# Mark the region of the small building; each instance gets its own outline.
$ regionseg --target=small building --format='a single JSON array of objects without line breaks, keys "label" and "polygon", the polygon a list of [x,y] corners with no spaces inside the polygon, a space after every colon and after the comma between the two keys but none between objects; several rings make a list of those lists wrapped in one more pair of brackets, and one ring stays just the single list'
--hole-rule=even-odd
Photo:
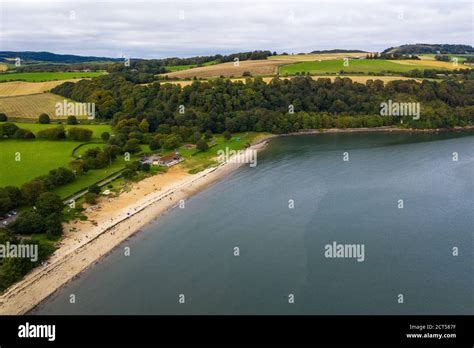
[{"label": "small building", "polygon": [[158,165],[161,158],[157,155],[144,155],[140,160],[140,164]]},{"label": "small building", "polygon": [[170,167],[179,163],[185,159],[176,151],[175,151],[170,154],[163,156],[162,156],[158,162],[158,164]]}]

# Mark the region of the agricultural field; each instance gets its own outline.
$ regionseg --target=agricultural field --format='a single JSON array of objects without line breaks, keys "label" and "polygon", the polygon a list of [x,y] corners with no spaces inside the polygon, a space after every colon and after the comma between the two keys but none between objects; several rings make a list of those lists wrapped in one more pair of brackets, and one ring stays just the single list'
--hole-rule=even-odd
[{"label": "agricultural field", "polygon": [[253,75],[275,75],[279,66],[283,64],[287,64],[293,62],[286,60],[249,60],[239,62],[238,66],[235,66],[233,62],[217,64],[178,71],[162,74],[162,76],[166,75],[172,78],[191,78],[195,77],[200,78],[210,78],[222,76],[229,77],[236,76],[234,77],[242,76],[244,72],[249,72]]},{"label": "agricultural field", "polygon": [[[165,66],[165,68],[171,72],[180,71],[195,68],[197,67],[197,64],[192,64],[188,65],[181,65],[169,66]],[[216,64],[216,62],[215,61],[211,61],[209,62],[203,63],[202,66],[208,66]]]},{"label": "agricultural field", "polygon": [[8,67],[7,66],[6,64],[1,64],[0,62],[0,71],[6,71]]},{"label": "agricultural field", "polygon": [[37,82],[57,80],[64,80],[80,78],[93,77],[100,76],[106,74],[105,72],[33,72],[31,73],[6,73],[0,74],[0,81],[18,81]]},{"label": "agricultural field", "polygon": [[[449,56],[451,59],[455,57],[458,58],[458,63],[464,63],[465,60],[469,57],[474,57],[474,55],[472,54],[442,54]],[[421,60],[425,60],[436,61],[435,58],[436,55],[434,54],[422,54],[418,55]]]},{"label": "agricultural field", "polygon": [[4,82],[0,83],[0,97],[4,97],[26,95],[37,94],[46,92],[59,85],[66,82],[76,82],[82,79],[72,79],[70,80],[49,81],[43,82],[30,82],[18,81]]},{"label": "agricultural field", "polygon": [[346,53],[323,53],[319,54],[285,55],[281,55],[271,56],[267,58],[270,60],[289,60],[295,62],[313,61],[326,60],[341,59],[347,57],[359,57],[364,58],[371,52],[348,52]]},{"label": "agricultural field", "polygon": [[[410,61],[382,60],[369,60],[365,59],[357,60],[349,60],[349,66],[345,67],[344,65],[344,60],[339,59],[337,60],[303,62],[282,66],[280,69],[280,74],[285,75],[293,75],[297,73],[325,74],[326,73],[338,73],[342,71],[348,72],[367,73],[379,73],[384,71],[399,72],[407,72],[416,69],[422,70],[427,69],[433,69],[435,66],[426,63],[433,63],[431,62],[408,60]],[[448,63],[447,66],[436,65],[437,69],[450,69],[452,65]]]},{"label": "agricultural field", "polygon": [[[51,119],[55,118],[56,107],[55,107],[56,103],[63,103],[64,99],[65,98],[51,93],[41,93],[43,94],[25,95],[6,97],[0,97],[0,112],[7,114],[8,117],[14,119],[32,119],[36,120],[41,113],[45,113],[49,115]],[[79,118],[86,118],[86,115],[75,115]]]}]

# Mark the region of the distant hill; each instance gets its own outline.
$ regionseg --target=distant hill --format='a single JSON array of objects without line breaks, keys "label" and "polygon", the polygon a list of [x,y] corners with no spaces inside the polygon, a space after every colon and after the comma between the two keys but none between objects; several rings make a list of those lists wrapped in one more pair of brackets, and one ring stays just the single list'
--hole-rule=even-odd
[{"label": "distant hill", "polygon": [[309,53],[313,54],[317,54],[334,53],[349,53],[353,52],[362,53],[367,53],[367,52],[362,50],[358,50],[352,49],[353,50],[341,49],[334,49],[330,50],[316,50]]},{"label": "distant hill", "polygon": [[89,56],[65,55],[48,52],[36,52],[26,51],[22,52],[6,51],[0,51],[0,62],[11,62],[16,58],[20,58],[24,63],[45,62],[57,63],[70,64],[90,62],[107,61],[120,61],[124,59],[116,58],[99,57]]},{"label": "distant hill", "polygon": [[451,44],[408,44],[397,47],[391,47],[386,49],[381,53],[388,53],[392,54],[394,53],[405,54],[470,54],[474,53],[474,47],[469,45]]}]

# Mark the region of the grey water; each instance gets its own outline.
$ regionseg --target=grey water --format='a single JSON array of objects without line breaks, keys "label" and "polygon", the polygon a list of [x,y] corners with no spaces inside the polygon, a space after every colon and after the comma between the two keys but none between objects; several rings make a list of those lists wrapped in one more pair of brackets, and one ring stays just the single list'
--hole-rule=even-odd
[{"label": "grey water", "polygon": [[[265,150],[258,153],[258,165],[254,168],[244,166],[186,201],[184,209],[176,208],[148,225],[79,277],[62,288],[30,313],[39,314],[474,314],[473,232],[474,228],[474,137],[472,133],[412,134],[365,133],[361,134],[329,134],[278,138],[271,141]],[[339,244],[364,245],[364,259],[325,257],[326,245]],[[130,256],[125,256],[124,247],[130,247]],[[70,294],[75,294],[75,303],[70,303]]]}]

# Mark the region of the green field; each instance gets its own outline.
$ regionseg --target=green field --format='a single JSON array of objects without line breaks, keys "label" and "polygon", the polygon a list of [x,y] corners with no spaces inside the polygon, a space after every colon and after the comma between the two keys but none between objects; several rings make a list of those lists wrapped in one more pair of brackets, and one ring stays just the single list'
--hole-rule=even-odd
[{"label": "green field", "polygon": [[31,130],[35,135],[39,131],[45,129],[59,126],[63,126],[66,130],[72,127],[78,127],[93,130],[92,140],[100,139],[101,134],[104,132],[108,132],[112,135],[112,127],[108,125],[84,125],[80,124],[76,125],[56,124],[51,123],[51,124],[24,123],[21,122],[11,122],[21,128]]},{"label": "green field", "polygon": [[[39,176],[47,174],[51,170],[62,166],[67,168],[69,163],[73,159],[72,152],[80,143],[76,141],[52,141],[40,139],[30,140],[5,139],[0,142],[0,163],[2,163],[2,168],[0,171],[0,186],[6,186],[8,185],[19,186]],[[64,197],[76,192],[80,189],[100,180],[117,171],[123,168],[125,163],[122,159],[117,159],[111,166],[107,168],[89,171],[86,175],[80,177],[72,183],[56,189],[57,193]],[[107,125],[81,125],[81,127],[87,128],[93,130],[93,136],[95,141],[99,140],[102,132],[106,131],[111,132],[111,127]],[[46,125],[23,123],[14,123],[20,127],[30,129],[35,133],[42,129],[57,126],[52,124]],[[84,152],[89,148],[103,146],[100,144],[87,144],[79,149],[76,155]],[[15,157],[18,152],[21,156],[20,161],[16,161]],[[65,126],[66,129],[74,126]]]},{"label": "green field", "polygon": [[[195,64],[192,64],[188,65],[181,65],[169,66],[165,66],[166,70],[169,72],[171,72],[185,70],[193,68],[195,68],[199,65]],[[202,66],[206,66],[213,65],[217,63],[216,61],[211,61],[209,62],[203,63]]]},{"label": "green field", "polygon": [[[297,73],[324,74],[327,73],[338,73],[342,71],[347,72],[364,73],[366,74],[370,72],[375,73],[380,73],[384,71],[399,72],[407,72],[416,69],[422,70],[427,69],[434,69],[435,67],[427,65],[426,66],[421,63],[417,66],[394,63],[388,60],[369,60],[365,59],[349,61],[349,66],[345,67],[341,58],[336,60],[316,61],[303,62],[281,66],[280,69],[280,75],[293,75]],[[444,69],[439,67],[436,69]]]},{"label": "green field", "polygon": [[31,73],[6,73],[0,74],[0,81],[18,81],[18,80],[30,82],[36,82],[56,80],[61,80],[79,78],[83,78],[100,76],[106,74],[105,72],[33,72]]},{"label": "green field", "polygon": [[[446,55],[450,57],[452,59],[453,57],[457,57],[458,59],[458,63],[464,63],[465,60],[469,57],[474,57],[474,55],[472,54],[443,54],[441,55]],[[420,56],[429,57],[435,59],[436,54],[420,54]]]}]

